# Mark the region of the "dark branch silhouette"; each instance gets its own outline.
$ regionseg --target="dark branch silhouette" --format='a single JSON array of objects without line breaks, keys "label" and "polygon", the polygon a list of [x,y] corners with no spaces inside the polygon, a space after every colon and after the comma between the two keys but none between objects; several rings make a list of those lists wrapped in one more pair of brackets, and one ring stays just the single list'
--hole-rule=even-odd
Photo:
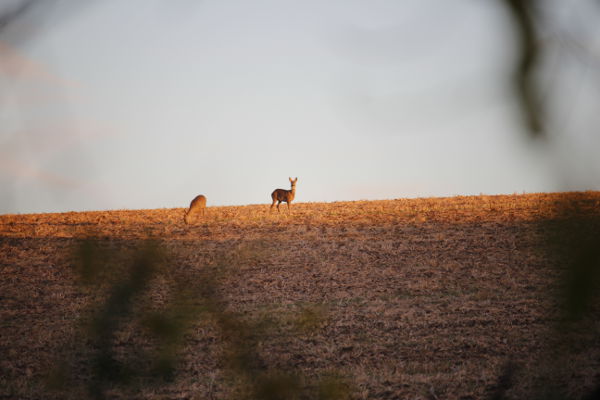
[{"label": "dark branch silhouette", "polygon": [[535,25],[534,16],[536,0],[500,0],[506,7],[514,23],[517,40],[515,46],[518,51],[518,59],[515,64],[512,78],[515,90],[515,95],[520,102],[525,123],[531,133],[535,136],[542,134],[544,129],[540,92],[535,81],[535,76],[540,64],[541,49]]}]

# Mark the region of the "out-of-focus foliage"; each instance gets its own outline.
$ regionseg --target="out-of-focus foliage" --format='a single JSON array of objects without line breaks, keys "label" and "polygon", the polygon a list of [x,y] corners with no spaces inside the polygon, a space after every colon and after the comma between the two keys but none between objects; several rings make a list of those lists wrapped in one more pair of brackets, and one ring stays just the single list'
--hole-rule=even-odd
[{"label": "out-of-focus foliage", "polygon": [[[562,219],[543,226],[548,238],[545,247],[563,269],[561,300],[563,307],[565,320],[554,334],[557,351],[563,356],[568,353],[575,342],[572,338],[578,330],[594,331],[591,325],[599,317],[600,263],[600,222],[596,216],[582,214],[575,203],[567,198],[556,205]],[[518,56],[513,68],[514,94],[519,101],[524,119],[524,125],[533,136],[547,134],[541,93],[545,89],[541,86],[538,73],[545,60],[543,56],[548,43],[542,37],[541,33],[547,23],[543,16],[545,2],[536,0],[500,0],[514,23],[515,45]],[[565,367],[556,363],[550,369],[559,369]],[[600,393],[600,382],[598,382],[595,394]],[[594,65],[592,70],[598,72],[600,65]],[[581,46],[581,44],[569,42],[569,46]],[[600,3],[596,3],[598,7],[600,12]]]},{"label": "out-of-focus foliage", "polygon": [[[152,240],[132,244],[132,252],[116,252],[96,238],[81,241],[75,253],[74,269],[79,288],[90,301],[87,311],[81,314],[79,336],[68,341],[79,347],[79,351],[69,352],[71,358],[56,360],[60,367],[50,373],[47,386],[50,391],[69,397],[82,396],[85,392],[90,398],[101,399],[112,397],[109,393],[139,393],[144,385],[165,385],[173,382],[186,345],[186,333],[198,326],[216,330],[220,342],[223,377],[228,383],[230,397],[237,399],[262,399],[266,400],[312,398],[330,400],[350,398],[350,386],[340,374],[325,375],[316,379],[306,377],[299,371],[278,371],[269,366],[258,352],[259,343],[268,342],[270,333],[279,329],[273,316],[251,319],[231,310],[221,292],[219,282],[235,271],[234,264],[261,257],[262,252],[255,253],[249,248],[240,248],[239,252],[220,255],[213,265],[206,265],[200,274],[188,275],[185,271],[170,264],[168,255],[158,241]],[[324,309],[318,306],[308,306],[292,319],[292,334],[307,334],[318,329],[326,317]]]},{"label": "out-of-focus foliage", "polygon": [[516,98],[520,101],[524,122],[529,131],[534,135],[540,135],[544,129],[540,90],[536,83],[536,72],[539,66],[542,49],[539,36],[535,24],[536,0],[501,0],[505,5],[513,21],[516,40],[515,46],[518,52],[518,57],[513,69],[513,83]]},{"label": "out-of-focus foliage", "polygon": [[[595,17],[600,17],[600,3],[580,0],[571,2],[528,0],[499,0],[499,4],[505,9],[511,23],[506,33],[512,36],[516,56],[514,60],[507,60],[511,68],[511,75],[507,80],[512,88],[512,92],[521,112],[523,125],[532,137],[547,137],[552,127],[549,121],[556,120],[557,114],[564,109],[572,108],[572,93],[557,92],[552,94],[548,87],[552,82],[569,73],[564,69],[554,68],[557,63],[556,56],[584,67],[589,71],[589,76],[580,77],[584,85],[597,84],[599,79],[600,58],[596,49],[595,35],[583,34],[586,30],[585,24],[594,25],[594,10],[598,13]],[[578,18],[573,17],[566,22],[561,20],[561,16],[571,10],[574,14],[588,12],[584,19],[580,14]],[[541,76],[545,70],[552,71],[544,80]],[[558,104],[559,108],[550,107],[551,103]],[[560,97],[555,99],[547,96]],[[561,134],[570,134],[568,131]],[[554,52],[554,58],[550,55]]]},{"label": "out-of-focus foliage", "polygon": [[[80,347],[79,356],[58,362],[64,367],[51,380],[53,389],[66,393],[84,383],[91,398],[104,399],[108,388],[122,385],[134,387],[144,381],[168,382],[173,379],[185,333],[199,314],[198,296],[190,280],[185,276],[171,274],[166,268],[165,254],[158,242],[151,240],[135,245],[135,250],[129,254],[118,253],[92,239],[85,239],[77,248],[74,266],[80,290],[94,300],[80,319],[80,336],[72,339]],[[128,340],[123,337],[142,337],[153,345],[148,348],[131,347],[125,355],[117,344]],[[161,282],[162,289],[166,294],[159,302],[148,296],[152,288],[156,289],[157,281]],[[78,381],[81,368],[90,371],[91,379],[85,383]]]},{"label": "out-of-focus foliage", "polygon": [[549,248],[555,252],[555,256],[565,268],[564,279],[563,303],[565,315],[568,321],[573,323],[590,316],[591,312],[599,312],[594,307],[598,305],[600,290],[600,221],[597,216],[570,217],[571,210],[564,208],[564,220],[548,225],[550,237]]}]

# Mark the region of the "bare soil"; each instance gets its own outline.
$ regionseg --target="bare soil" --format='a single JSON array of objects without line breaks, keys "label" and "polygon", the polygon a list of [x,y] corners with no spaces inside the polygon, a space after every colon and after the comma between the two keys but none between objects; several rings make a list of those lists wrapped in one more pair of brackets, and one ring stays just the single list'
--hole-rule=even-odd
[{"label": "bare soil", "polygon": [[[573,226],[600,217],[600,192],[585,192],[292,204],[292,213],[269,213],[269,204],[232,207],[211,207],[190,226],[183,222],[184,209],[125,210],[0,216],[0,398],[22,399],[95,397],[164,399],[259,398],[450,399],[584,397],[600,385],[600,326],[596,307],[587,322],[569,323],[562,306],[569,265],[553,251],[554,226],[566,221]],[[139,320],[144,306],[163,311],[186,283],[192,309],[184,335],[169,348],[178,356],[169,380],[150,374],[132,374],[132,379],[97,378],[92,359],[104,345],[116,359],[144,369],[143,360],[156,345]],[[139,299],[103,340],[89,333],[89,324],[108,303],[120,277],[145,245],[159,249],[160,270],[140,292]],[[94,265],[102,271],[114,271],[103,281],[82,285],[81,265]],[[272,383],[261,386],[252,380]]]}]

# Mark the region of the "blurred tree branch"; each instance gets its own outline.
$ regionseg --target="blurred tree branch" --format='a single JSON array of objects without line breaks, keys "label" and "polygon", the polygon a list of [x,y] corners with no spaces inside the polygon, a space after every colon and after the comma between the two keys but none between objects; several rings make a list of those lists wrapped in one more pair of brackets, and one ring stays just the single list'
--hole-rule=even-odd
[{"label": "blurred tree branch", "polygon": [[39,2],[38,0],[26,0],[18,3],[12,7],[6,7],[7,9],[0,13],[0,35],[5,28],[16,20],[20,17],[24,15],[31,9],[33,5]]},{"label": "blurred tree branch", "polygon": [[542,135],[544,128],[540,92],[534,79],[539,66],[542,48],[539,44],[538,35],[534,20],[537,0],[500,0],[509,12],[510,16],[514,23],[518,50],[518,59],[514,66],[513,77],[515,96],[520,102],[525,124],[531,134],[537,136]]}]

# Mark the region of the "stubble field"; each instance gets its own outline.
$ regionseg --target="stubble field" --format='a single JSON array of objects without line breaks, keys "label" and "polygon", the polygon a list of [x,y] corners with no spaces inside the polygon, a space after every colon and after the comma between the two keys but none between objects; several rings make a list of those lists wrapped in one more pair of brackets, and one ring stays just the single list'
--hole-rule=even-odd
[{"label": "stubble field", "polygon": [[453,399],[583,397],[600,383],[600,325],[596,322],[565,325],[562,298],[569,264],[555,254],[551,245],[557,234],[578,234],[553,228],[564,222],[576,230],[579,222],[600,217],[600,192],[588,192],[293,204],[292,213],[270,214],[268,205],[211,208],[191,226],[183,224],[183,208],[0,216],[0,398],[101,398],[196,399],[252,398]]}]

